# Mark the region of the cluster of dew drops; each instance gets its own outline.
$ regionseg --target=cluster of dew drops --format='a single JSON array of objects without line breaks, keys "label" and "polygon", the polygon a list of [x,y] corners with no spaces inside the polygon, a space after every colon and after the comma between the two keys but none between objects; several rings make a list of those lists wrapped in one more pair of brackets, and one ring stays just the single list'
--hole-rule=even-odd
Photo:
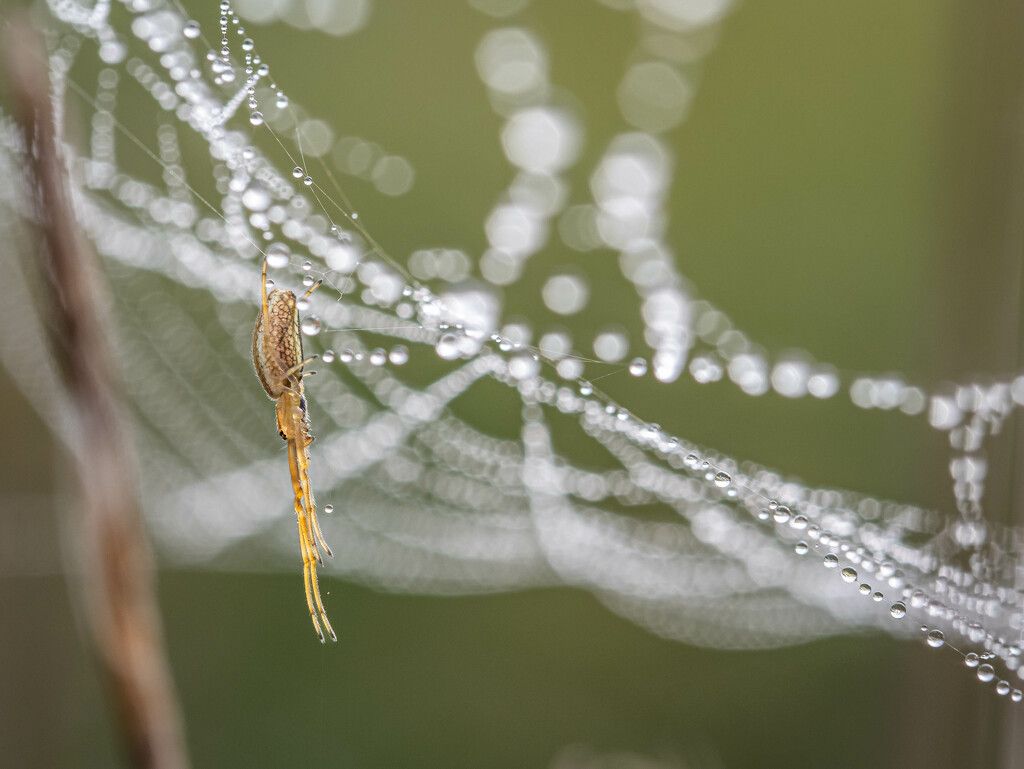
[{"label": "cluster of dew drops", "polygon": [[[995,692],[1016,703],[1024,700],[1024,693],[1003,679],[997,679],[994,667],[988,662],[997,656],[992,652],[963,652],[947,642],[943,631],[923,624],[920,628],[929,647],[950,649],[961,657],[966,667],[974,669],[978,680],[985,685],[995,680]],[[435,347],[436,353],[445,360],[470,357],[481,351],[481,339],[472,337],[461,324],[438,322],[434,326],[440,331]],[[236,15],[231,15],[231,4],[225,0],[220,5],[221,49],[207,54],[219,83],[231,83],[235,77],[230,59],[229,24],[235,24],[239,36],[246,34]],[[366,360],[373,366],[404,365],[409,359],[409,349],[400,343],[389,350],[378,347],[367,353],[345,349],[338,353],[328,348],[319,357],[329,365],[336,360],[344,364]],[[540,353],[500,334],[491,334],[490,338],[502,352],[514,354],[507,367],[512,378],[522,380],[533,377],[539,369]],[[252,38],[242,39],[250,124],[260,126],[265,120],[258,108],[255,86],[259,79],[269,74],[269,68],[255,53]],[[786,524],[798,531],[807,530],[809,538],[824,542],[823,533],[804,516],[773,499],[756,516],[762,521]],[[704,473],[704,478],[733,500],[739,495],[730,473],[716,469],[692,452],[683,459],[686,466]],[[435,298],[426,288],[406,286],[402,295],[413,298],[421,311],[421,318],[436,316]],[[881,603],[886,596],[860,580],[857,570],[849,565],[838,572],[844,582],[856,585],[859,593]],[[269,268],[284,269],[291,263],[291,251],[283,243],[272,243],[264,255]],[[555,366],[564,379],[575,379],[580,397],[594,397],[594,386],[579,377],[580,369],[574,366]],[[306,314],[300,324],[303,335],[318,336],[323,324],[316,315]],[[642,377],[648,372],[648,361],[642,357],[634,357],[625,368],[633,377]],[[908,617],[908,607],[902,599],[889,605],[889,615],[897,621]],[[184,25],[183,35],[194,40],[201,35],[200,24],[192,19]],[[315,283],[312,261],[302,263],[304,286],[309,287]],[[297,165],[291,175],[309,188],[314,184],[313,178]],[[824,568],[836,569],[841,565],[837,553],[827,551],[822,560]],[[276,94],[276,106],[281,110],[288,106],[288,97],[272,83],[271,88]],[[801,539],[793,545],[795,554],[803,556],[811,552],[813,546]],[[627,411],[609,403],[604,408],[625,421],[633,416]],[[892,564],[884,563],[878,569],[879,578],[887,578],[896,571]],[[298,308],[302,313],[309,309],[309,299],[299,299]],[[322,508],[327,515],[333,512],[333,504]],[[347,216],[354,221],[359,215],[353,211]],[[332,223],[331,232],[338,234],[340,229]],[[670,438],[669,443],[679,445],[678,439]],[[274,282],[268,278],[268,289]]]}]

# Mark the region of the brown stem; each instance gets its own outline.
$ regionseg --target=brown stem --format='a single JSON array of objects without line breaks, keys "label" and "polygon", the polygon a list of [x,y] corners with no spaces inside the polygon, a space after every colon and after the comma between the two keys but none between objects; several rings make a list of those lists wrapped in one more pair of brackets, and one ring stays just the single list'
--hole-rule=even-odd
[{"label": "brown stem", "polygon": [[3,48],[17,117],[23,130],[41,240],[41,264],[52,323],[54,352],[62,369],[72,420],[68,438],[78,483],[76,540],[81,561],[79,589],[100,665],[116,705],[132,766],[159,769],[186,769],[188,764],[181,718],[165,652],[154,586],[151,553],[142,527],[135,478],[134,450],[123,420],[127,409],[118,388],[113,355],[106,341],[110,338],[95,254],[77,226],[52,107],[44,50],[26,17],[12,15],[6,26]]}]

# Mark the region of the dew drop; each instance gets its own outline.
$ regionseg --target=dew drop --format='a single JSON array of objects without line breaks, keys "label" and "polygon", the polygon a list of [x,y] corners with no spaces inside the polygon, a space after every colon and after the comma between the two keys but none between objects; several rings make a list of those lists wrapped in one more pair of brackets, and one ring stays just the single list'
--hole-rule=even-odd
[{"label": "dew drop", "polygon": [[195,20],[190,20],[184,25],[183,32],[184,36],[189,39],[195,39],[200,36],[201,30],[199,22]]},{"label": "dew drop", "polygon": [[301,326],[302,333],[308,336],[315,336],[321,332],[321,321],[316,315],[309,315],[302,319]]},{"label": "dew drop", "polygon": [[628,367],[629,372],[632,376],[637,377],[643,376],[648,371],[648,365],[646,360],[640,356],[631,361]]},{"label": "dew drop", "polygon": [[304,175],[304,171],[301,167],[297,166],[292,169],[292,174],[293,178],[298,179],[302,178]]},{"label": "dew drop", "polygon": [[1024,696],[1024,692],[1018,689],[1015,689],[1011,691],[1010,697],[1013,702],[1020,702]]},{"label": "dew drop", "polygon": [[370,363],[375,366],[383,366],[387,361],[387,354],[385,350],[381,348],[376,348],[371,353],[369,357]]},{"label": "dew drop", "polygon": [[766,521],[770,519],[770,512],[766,508],[762,508],[757,515],[758,519],[762,521]]},{"label": "dew drop", "polygon": [[305,275],[302,280],[303,285],[308,288],[312,286],[315,282],[314,276],[310,275]]},{"label": "dew drop", "polygon": [[306,186],[312,186],[313,182],[313,180],[311,176],[308,175],[303,178],[303,184]]},{"label": "dew drop", "polygon": [[978,667],[980,662],[979,658],[977,654],[973,652],[970,652],[965,655],[964,663],[967,667],[972,668]]},{"label": "dew drop", "polygon": [[335,358],[335,354],[333,350],[328,349],[323,353],[321,357],[324,363],[328,364],[334,362]]},{"label": "dew drop", "polygon": [[689,467],[694,468],[698,465],[699,461],[699,457],[696,455],[691,453],[686,455],[684,459],[684,463]]},{"label": "dew drop", "polygon": [[808,526],[808,520],[806,516],[802,515],[797,515],[792,518],[790,524],[792,528],[798,530],[805,530]]},{"label": "dew drop", "polygon": [[1009,694],[1011,689],[1009,682],[1003,680],[999,680],[996,685],[996,692],[1001,696],[1005,696]]},{"label": "dew drop", "polygon": [[906,616],[907,612],[906,605],[901,601],[897,601],[890,606],[890,614],[893,618],[900,619]]},{"label": "dew drop", "polygon": [[246,38],[242,40],[241,46],[242,50],[246,52],[251,52],[254,47],[254,41],[250,38]]},{"label": "dew drop", "polygon": [[876,602],[881,602],[884,598],[883,593],[877,591],[872,594],[872,600]]},{"label": "dew drop", "polygon": [[353,362],[354,356],[352,350],[348,349],[343,349],[339,356],[339,360],[343,363],[347,364]]},{"label": "dew drop", "polygon": [[779,504],[777,500],[773,499],[768,502],[768,509],[773,511],[778,508]]},{"label": "dew drop", "polygon": [[307,260],[302,265],[302,270],[307,272],[311,270],[312,270],[313,265],[311,261]]},{"label": "dew drop", "polygon": [[827,553],[823,559],[823,563],[826,568],[835,568],[839,565],[839,560],[837,555],[832,553]]},{"label": "dew drop", "polygon": [[457,335],[450,334],[442,334],[435,347],[438,356],[445,360],[453,360],[459,357],[459,348]]},{"label": "dew drop", "polygon": [[795,544],[794,549],[797,555],[804,555],[808,553],[809,547],[807,543],[803,541],[800,541]]},{"label": "dew drop", "polygon": [[331,504],[326,504],[323,509],[324,513],[328,514],[332,514],[334,511],[334,506]]},{"label": "dew drop", "polygon": [[282,243],[278,242],[270,245],[266,251],[266,262],[269,267],[275,269],[280,269],[286,267],[290,261],[291,254],[288,246]]},{"label": "dew drop", "polygon": [[863,595],[869,595],[871,592],[871,586],[865,583],[859,584],[858,591]]},{"label": "dew drop", "polygon": [[714,484],[720,488],[724,488],[730,485],[732,480],[730,475],[727,473],[719,471],[714,477]]},{"label": "dew drop", "polygon": [[409,360],[409,353],[408,348],[403,345],[397,345],[392,348],[388,356],[390,361],[394,365],[403,365]]},{"label": "dew drop", "polygon": [[264,117],[262,112],[255,110],[250,113],[249,120],[250,124],[254,126],[258,126],[264,124]]},{"label": "dew drop", "polygon": [[356,212],[352,212],[349,219],[356,220],[359,218],[359,214]]},{"label": "dew drop", "polygon": [[305,312],[309,309],[311,305],[310,300],[306,297],[301,297],[296,300],[296,308],[301,312]]},{"label": "dew drop", "polygon": [[929,632],[928,631],[927,640],[928,645],[934,648],[938,648],[944,645],[945,641],[943,632],[936,629]]},{"label": "dew drop", "polygon": [[977,676],[979,680],[986,683],[992,681],[995,675],[993,667],[986,663],[980,665],[977,670]]},{"label": "dew drop", "polygon": [[281,92],[278,92],[276,99],[276,105],[278,109],[283,109],[287,108],[289,104],[289,100],[288,96]]},{"label": "dew drop", "polygon": [[847,567],[842,570],[841,575],[842,579],[846,582],[851,583],[856,581],[858,575],[856,570],[850,567]]},{"label": "dew drop", "polygon": [[786,523],[790,520],[791,516],[790,508],[784,505],[778,505],[772,515],[776,523]]}]

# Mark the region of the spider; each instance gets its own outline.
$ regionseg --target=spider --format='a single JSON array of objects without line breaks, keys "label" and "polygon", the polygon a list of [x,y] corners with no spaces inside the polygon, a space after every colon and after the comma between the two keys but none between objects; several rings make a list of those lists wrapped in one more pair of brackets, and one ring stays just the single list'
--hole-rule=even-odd
[{"label": "spider", "polygon": [[[261,309],[254,328],[252,358],[257,375],[268,396],[276,402],[278,432],[286,442],[294,496],[294,510],[297,518],[306,600],[315,630],[321,642],[326,642],[317,614],[333,641],[338,640],[326,615],[319,591],[316,569],[317,563],[324,566],[320,548],[333,558],[333,553],[324,540],[316,515],[316,507],[308,472],[309,462],[309,447],[313,439],[302,379],[315,372],[303,372],[304,366],[316,359],[317,355],[304,359],[297,299],[292,291],[277,289],[267,292],[267,263],[264,259],[262,272]],[[301,300],[308,297],[321,285],[319,280],[304,293]]]}]

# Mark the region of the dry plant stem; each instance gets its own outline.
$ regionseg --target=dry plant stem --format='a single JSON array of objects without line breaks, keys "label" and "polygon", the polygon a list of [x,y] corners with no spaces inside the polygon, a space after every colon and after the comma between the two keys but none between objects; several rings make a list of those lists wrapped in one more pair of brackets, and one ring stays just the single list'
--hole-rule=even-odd
[{"label": "dry plant stem", "polygon": [[42,264],[54,336],[54,349],[64,377],[72,419],[68,440],[78,476],[77,537],[81,560],[80,589],[90,630],[103,673],[115,702],[132,766],[160,769],[184,769],[188,764],[180,713],[166,658],[154,588],[151,553],[142,528],[134,474],[134,450],[121,418],[126,409],[117,386],[112,353],[108,346],[109,330],[104,322],[96,257],[76,225],[61,149],[56,135],[44,49],[25,17],[9,18],[4,36],[5,61],[18,118],[25,135],[42,245]]}]

